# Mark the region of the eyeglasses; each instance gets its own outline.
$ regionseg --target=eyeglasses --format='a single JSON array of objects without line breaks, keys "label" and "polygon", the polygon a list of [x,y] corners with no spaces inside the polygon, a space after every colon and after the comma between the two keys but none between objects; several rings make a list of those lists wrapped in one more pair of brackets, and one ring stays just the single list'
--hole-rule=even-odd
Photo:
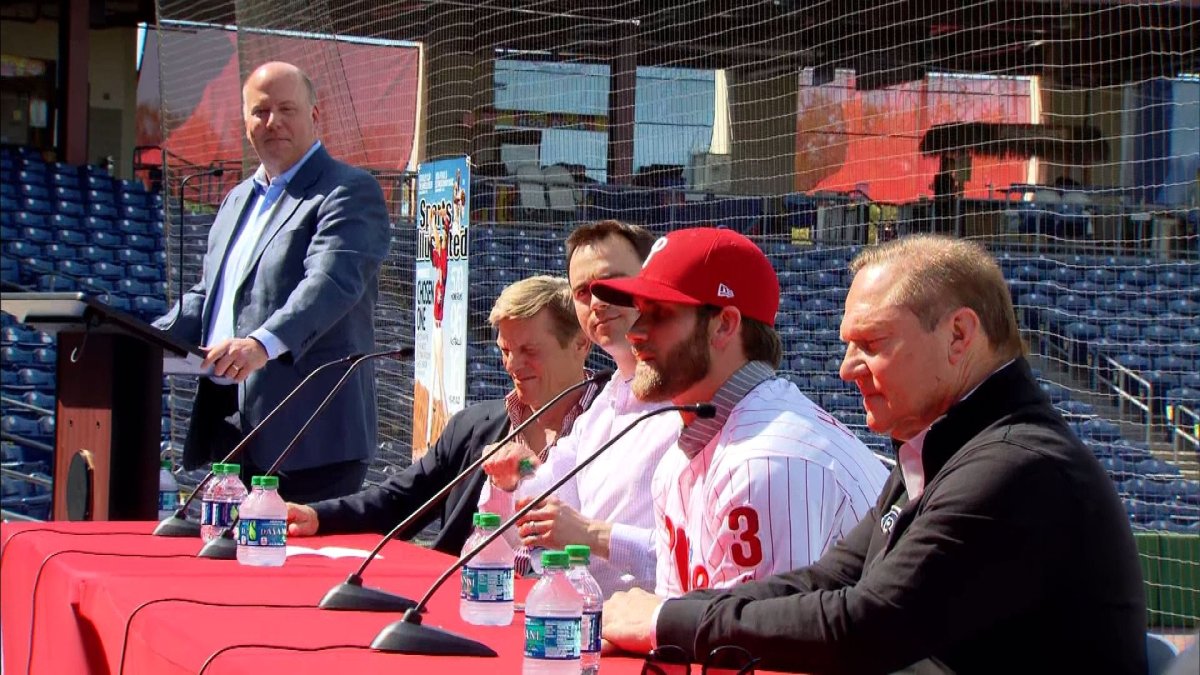
[{"label": "eyeglasses", "polygon": [[[713,649],[704,660],[700,671],[701,675],[753,675],[760,659],[752,656],[750,652],[742,647],[734,645],[725,645]],[[647,657],[643,664],[641,675],[692,675],[691,665],[683,649],[673,645],[664,645],[652,651]]]}]

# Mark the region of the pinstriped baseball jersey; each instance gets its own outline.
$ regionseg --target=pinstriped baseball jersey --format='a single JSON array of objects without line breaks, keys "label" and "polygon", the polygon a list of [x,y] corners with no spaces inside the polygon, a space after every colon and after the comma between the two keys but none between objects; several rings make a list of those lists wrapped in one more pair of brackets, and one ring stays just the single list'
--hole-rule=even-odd
[{"label": "pinstriped baseball jersey", "polygon": [[761,375],[741,386],[754,387],[739,400],[740,391],[729,389],[733,380],[746,373],[744,368],[714,397],[720,413],[728,414],[722,427],[690,457],[683,449],[684,439],[664,457],[653,477],[656,532],[656,594],[672,598],[695,588],[724,587],[808,565],[845,534],[871,509],[888,475],[882,464],[847,428],[806,397],[788,380]]}]

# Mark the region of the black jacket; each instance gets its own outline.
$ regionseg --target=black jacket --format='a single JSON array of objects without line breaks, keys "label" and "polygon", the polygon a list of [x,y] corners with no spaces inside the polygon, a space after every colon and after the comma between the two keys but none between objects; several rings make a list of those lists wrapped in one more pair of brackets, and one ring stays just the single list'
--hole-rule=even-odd
[{"label": "black jacket", "polygon": [[[435,444],[421,459],[379,485],[367,488],[355,494],[312,504],[318,513],[320,534],[375,531],[384,534],[414,511],[480,457],[484,447],[501,439],[510,430],[510,423],[503,400],[489,400],[469,407],[452,416]],[[399,538],[410,539],[440,516],[443,525],[433,544],[434,549],[458,556],[472,528],[471,517],[476,511],[485,476],[481,469],[450,492],[441,508],[435,508],[410,528],[398,534]]]},{"label": "black jacket", "polygon": [[933,425],[924,442],[925,491],[909,503],[900,471],[893,471],[874,509],[847,537],[811,566],[722,592],[700,591],[664,604],[657,623],[658,645],[679,645],[700,661],[717,645],[737,644],[764,658],[763,668],[818,672],[887,673],[929,658],[960,673],[1145,673],[1145,601],[1138,556],[1126,514],[1107,475],[1089,450],[1076,438],[1039,389],[1022,358],[993,375]]}]

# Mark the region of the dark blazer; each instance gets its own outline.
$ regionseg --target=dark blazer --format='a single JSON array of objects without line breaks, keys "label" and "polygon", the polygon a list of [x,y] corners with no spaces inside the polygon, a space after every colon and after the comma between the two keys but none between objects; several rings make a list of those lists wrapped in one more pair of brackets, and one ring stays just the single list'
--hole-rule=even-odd
[{"label": "dark blazer", "polygon": [[[262,326],[277,337],[290,349],[237,386],[241,430],[253,428],[316,367],[342,357],[375,349],[374,317],[379,271],[391,243],[388,215],[379,185],[369,173],[337,161],[319,147],[288,184],[262,234],[245,273],[234,288],[236,335],[243,338]],[[299,470],[346,461],[373,458],[376,448],[376,409],[374,369],[365,363],[283,463],[282,470]],[[215,312],[215,289],[228,250],[252,196],[253,181],[248,178],[226,195],[210,231],[202,278],[168,314],[154,323],[190,343],[203,343],[211,315]],[[313,382],[246,448],[247,455],[257,467],[269,467],[342,373],[329,371]],[[183,459],[185,468],[195,468],[228,451],[222,440],[208,435],[221,419],[205,386],[197,393]]]},{"label": "dark blazer", "polygon": [[[446,485],[480,456],[485,446],[496,442],[509,432],[510,423],[503,400],[490,400],[473,405],[452,416],[436,443],[421,459],[379,485],[367,488],[353,495],[312,504],[318,515],[320,533],[371,532],[386,533]],[[472,529],[472,516],[476,511],[486,475],[480,469],[449,493],[440,508],[432,509],[425,517],[397,536],[404,539],[411,538],[440,517],[442,526],[432,548],[457,556]]]},{"label": "dark blazer", "polygon": [[763,668],[821,673],[887,673],[923,660],[959,673],[1145,673],[1145,604],[1139,559],[1128,520],[1112,483],[1094,456],[1075,436],[1039,388],[1023,358],[995,373],[930,427],[921,454],[927,485],[918,499],[909,502],[899,468],[892,473],[874,509],[846,537],[811,566],[720,592],[699,591],[665,603],[658,616],[657,644],[680,646],[700,660],[718,645],[737,644],[764,658]]}]

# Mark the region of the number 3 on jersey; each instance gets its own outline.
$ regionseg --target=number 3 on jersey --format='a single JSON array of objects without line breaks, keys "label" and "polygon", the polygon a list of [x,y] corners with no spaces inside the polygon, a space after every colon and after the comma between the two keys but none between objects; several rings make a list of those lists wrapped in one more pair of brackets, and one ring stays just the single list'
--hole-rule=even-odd
[{"label": "number 3 on jersey", "polygon": [[[730,551],[730,556],[733,562],[740,567],[753,568],[762,562],[763,556],[762,545],[759,535],[759,518],[756,510],[749,506],[740,506],[730,510],[726,524],[735,539]],[[691,565],[691,546],[685,528],[677,526],[667,517],[664,524],[667,530],[670,550],[680,582],[682,592],[708,587],[710,582],[710,574],[703,564]]]},{"label": "number 3 on jersey", "polygon": [[757,512],[752,506],[739,506],[730,511],[727,524],[731,532],[735,533],[737,540],[731,550],[731,557],[736,564],[743,567],[752,568],[757,566],[763,559],[762,543],[758,536],[759,528],[759,520]]}]

